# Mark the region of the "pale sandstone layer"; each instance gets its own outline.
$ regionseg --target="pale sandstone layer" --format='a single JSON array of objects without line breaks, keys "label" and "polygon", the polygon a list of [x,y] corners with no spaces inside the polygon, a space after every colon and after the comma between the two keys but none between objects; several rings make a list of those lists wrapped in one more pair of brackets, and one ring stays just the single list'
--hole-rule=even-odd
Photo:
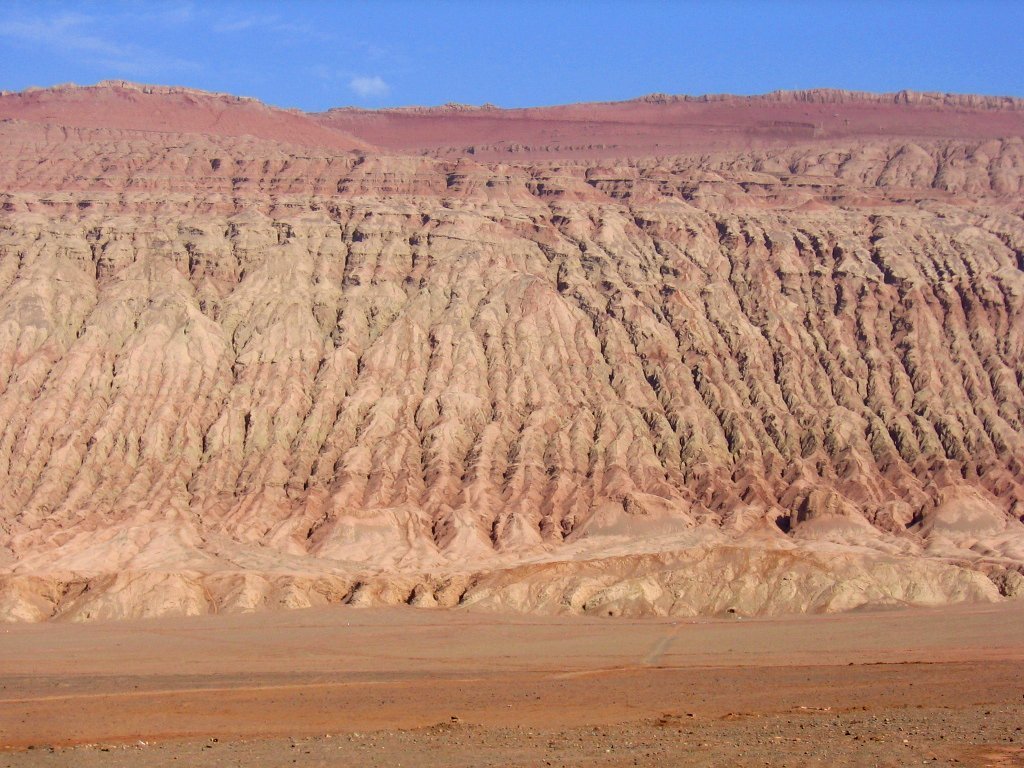
[{"label": "pale sandstone layer", "polygon": [[[444,143],[373,152],[376,113],[336,133],[331,120],[178,89],[106,88],[45,91],[26,107],[21,94],[0,100],[0,362],[0,617],[13,620],[113,618],[333,603],[456,606],[619,615],[833,611],[864,605],[994,600],[1024,592],[1024,112],[1018,103],[967,97],[919,101],[837,94],[761,97],[773,110],[836,103],[880,110],[891,136],[777,137],[766,145],[722,150],[714,139],[701,152],[578,157],[580,141],[568,134],[542,159],[483,162]],[[135,99],[169,98],[158,124],[144,130]],[[89,97],[134,103],[103,127]],[[647,99],[643,110],[717,102]],[[304,126],[292,141],[279,133],[284,115]],[[963,127],[936,133],[935,112]],[[426,111],[456,121],[471,110]]]}]

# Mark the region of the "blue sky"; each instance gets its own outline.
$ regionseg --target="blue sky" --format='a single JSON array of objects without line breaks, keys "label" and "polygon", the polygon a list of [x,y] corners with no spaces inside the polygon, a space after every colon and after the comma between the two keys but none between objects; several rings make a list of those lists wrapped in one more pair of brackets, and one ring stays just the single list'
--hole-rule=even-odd
[{"label": "blue sky", "polygon": [[272,104],[315,111],[341,105],[382,106],[455,102],[519,106],[630,98],[647,93],[759,93],[777,89],[828,87],[889,91],[905,88],[1024,96],[1024,0],[847,2],[750,0],[577,2],[479,2],[382,0],[378,2],[238,2],[230,0],[147,2],[35,2],[0,0],[0,88],[12,90],[70,82],[89,84],[109,78],[188,86],[256,97]]}]

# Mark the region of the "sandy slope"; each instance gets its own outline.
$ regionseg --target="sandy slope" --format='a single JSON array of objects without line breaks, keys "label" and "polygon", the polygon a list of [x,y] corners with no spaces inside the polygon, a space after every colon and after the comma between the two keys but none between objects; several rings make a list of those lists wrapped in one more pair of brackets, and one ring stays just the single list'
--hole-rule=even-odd
[{"label": "sandy slope", "polygon": [[269,107],[254,99],[177,87],[142,85],[121,81],[106,81],[95,86],[63,86],[47,89],[32,89],[22,92],[0,92],[0,117],[69,128],[97,128],[106,130],[150,133],[187,133],[241,139],[250,137],[338,151],[371,149],[370,145],[340,131],[323,126],[310,116],[295,110],[285,110]]}]

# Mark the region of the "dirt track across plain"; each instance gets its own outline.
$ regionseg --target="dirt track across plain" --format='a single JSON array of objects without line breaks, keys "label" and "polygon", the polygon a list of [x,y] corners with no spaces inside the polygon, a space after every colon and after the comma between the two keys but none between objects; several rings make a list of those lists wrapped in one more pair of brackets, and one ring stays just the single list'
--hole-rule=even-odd
[{"label": "dirt track across plain", "polygon": [[916,764],[1020,765],[1024,756],[1024,602],[937,609],[764,619],[601,620],[524,618],[460,611],[341,609],[152,621],[7,626],[0,636],[0,765],[166,765],[192,763],[258,766],[291,765],[294,758],[311,765],[627,765],[800,764],[897,765]]}]

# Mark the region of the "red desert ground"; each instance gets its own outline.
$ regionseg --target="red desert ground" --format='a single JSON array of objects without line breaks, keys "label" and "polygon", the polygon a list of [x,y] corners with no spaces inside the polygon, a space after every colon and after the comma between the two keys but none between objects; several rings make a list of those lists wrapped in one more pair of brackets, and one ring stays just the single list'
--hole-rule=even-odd
[{"label": "red desert ground", "polygon": [[752,97],[651,95],[634,101],[506,110],[484,105],[300,113],[225,94],[117,82],[0,93],[0,741],[0,765],[766,765],[1024,765],[1024,409],[1024,100],[978,96],[807,90]]}]

